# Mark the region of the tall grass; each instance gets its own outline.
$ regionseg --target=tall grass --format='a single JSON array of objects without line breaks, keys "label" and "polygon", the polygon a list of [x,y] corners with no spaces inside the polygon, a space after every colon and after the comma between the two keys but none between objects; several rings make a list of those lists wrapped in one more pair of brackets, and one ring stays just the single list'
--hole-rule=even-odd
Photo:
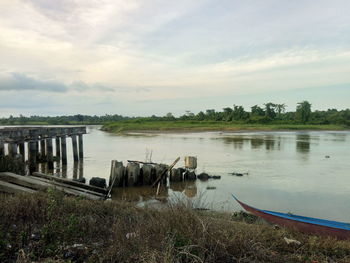
[{"label": "tall grass", "polygon": [[[233,220],[231,214],[223,213],[196,211],[182,205],[174,205],[162,210],[155,210],[144,208],[137,208],[131,203],[93,201],[65,197],[60,193],[52,190],[47,193],[18,196],[0,195],[0,262],[28,262],[35,261],[60,262],[64,261],[83,262],[220,262],[350,262],[350,242],[305,235],[285,229],[276,229],[266,224],[249,224],[242,221]],[[297,239],[302,245],[287,245],[283,237]]]}]

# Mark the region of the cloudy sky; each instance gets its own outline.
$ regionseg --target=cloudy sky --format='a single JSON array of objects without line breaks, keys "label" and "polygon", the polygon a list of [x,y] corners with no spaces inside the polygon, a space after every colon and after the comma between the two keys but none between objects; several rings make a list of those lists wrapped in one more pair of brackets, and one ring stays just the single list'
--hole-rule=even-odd
[{"label": "cloudy sky", "polygon": [[188,110],[195,112],[213,108],[218,110],[236,104],[247,107],[267,102],[286,103],[291,111],[300,100],[309,100],[315,109],[340,108],[350,108],[350,2],[346,0],[219,0],[54,0],[0,0],[0,116],[37,114],[41,115],[84,114],[162,115],[169,112],[179,115]]}]

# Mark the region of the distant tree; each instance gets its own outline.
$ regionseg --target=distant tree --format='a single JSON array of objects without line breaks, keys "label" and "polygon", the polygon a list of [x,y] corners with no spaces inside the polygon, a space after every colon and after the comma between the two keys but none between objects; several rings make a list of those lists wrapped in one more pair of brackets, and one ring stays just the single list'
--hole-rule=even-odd
[{"label": "distant tree", "polygon": [[264,116],[265,114],[264,110],[260,107],[257,105],[255,105],[251,107],[251,114],[254,116]]},{"label": "distant tree", "polygon": [[276,105],[276,104],[270,102],[263,105],[265,105],[265,116],[269,118],[270,119],[275,119],[276,115],[275,109]]},{"label": "distant tree", "polygon": [[281,116],[285,111],[286,106],[283,102],[283,104],[275,104],[275,108],[277,112],[277,116],[280,118]]},{"label": "distant tree", "polygon": [[200,121],[206,120],[205,119],[205,115],[203,111],[201,111],[196,115],[196,119]]},{"label": "distant tree", "polygon": [[309,121],[312,112],[311,109],[311,104],[307,101],[301,101],[303,102],[299,102],[297,106],[296,111],[297,120],[302,121],[300,122],[305,123]]},{"label": "distant tree", "polygon": [[245,111],[243,106],[240,106],[234,105],[233,112],[233,119],[236,120],[242,120],[247,118],[247,113]]},{"label": "distant tree", "polygon": [[229,107],[225,107],[227,108],[223,108],[223,120],[228,121],[232,121],[233,117],[233,109]]}]

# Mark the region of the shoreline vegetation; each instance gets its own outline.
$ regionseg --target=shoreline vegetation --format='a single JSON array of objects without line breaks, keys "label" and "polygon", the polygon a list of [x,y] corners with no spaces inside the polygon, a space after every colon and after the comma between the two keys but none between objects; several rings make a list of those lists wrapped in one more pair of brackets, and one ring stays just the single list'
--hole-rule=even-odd
[{"label": "shoreline vegetation", "polygon": [[156,131],[167,132],[189,132],[212,131],[266,131],[311,130],[350,130],[350,109],[341,110],[333,109],[312,111],[311,104],[307,101],[302,101],[297,104],[295,111],[286,111],[286,105],[269,102],[262,106],[254,105],[247,112],[243,106],[233,105],[233,107],[226,107],[219,111],[212,109],[201,111],[196,114],[190,111],[186,111],[184,115],[176,117],[169,111],[165,116],[135,117],[129,117],[116,114],[99,116],[95,115],[83,115],[57,116],[53,117],[47,116],[32,116],[28,117],[21,115],[18,117],[0,118],[0,125],[102,125],[102,130],[115,133],[140,132],[152,132]]},{"label": "shoreline vegetation", "polygon": [[102,126],[101,130],[113,133],[151,132],[233,132],[256,131],[307,131],[311,130],[314,131],[333,131],[350,130],[350,127],[343,125],[335,125],[327,124],[329,125],[306,124],[253,124],[210,121],[154,121],[130,120],[128,121],[120,121],[106,124]]},{"label": "shoreline vegetation", "polygon": [[290,229],[277,228],[244,213],[229,213],[193,210],[188,204],[169,205],[159,210],[135,207],[135,203],[111,201],[110,202],[94,201],[64,196],[61,192],[50,189],[48,191],[29,195],[0,195],[0,262],[150,262],[187,262],[295,262],[350,262],[350,242],[337,240],[327,237],[309,236]]}]

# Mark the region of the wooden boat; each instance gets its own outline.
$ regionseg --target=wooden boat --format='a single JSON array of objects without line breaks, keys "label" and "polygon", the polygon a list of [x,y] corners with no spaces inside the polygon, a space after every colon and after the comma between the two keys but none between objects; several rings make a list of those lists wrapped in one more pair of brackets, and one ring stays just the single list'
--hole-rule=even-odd
[{"label": "wooden boat", "polygon": [[350,224],[341,222],[327,220],[314,218],[295,215],[287,213],[282,213],[271,211],[258,209],[250,206],[242,202],[232,195],[235,200],[246,210],[251,213],[264,219],[269,222],[282,226],[296,229],[303,233],[319,235],[326,236],[331,236],[340,239],[346,239],[350,238]]}]

